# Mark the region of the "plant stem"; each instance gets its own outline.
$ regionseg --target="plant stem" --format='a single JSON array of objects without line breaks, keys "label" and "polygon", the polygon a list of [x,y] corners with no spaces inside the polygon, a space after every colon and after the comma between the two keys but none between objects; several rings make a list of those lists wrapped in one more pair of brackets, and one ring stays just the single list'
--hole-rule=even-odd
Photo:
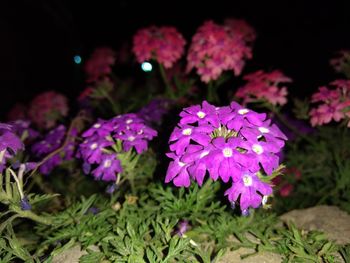
[{"label": "plant stem", "polygon": [[112,109],[114,113],[115,114],[119,114],[120,112],[120,110],[118,106],[114,101],[110,95],[102,88],[101,90],[100,88],[100,90],[103,95],[108,101],[111,105]]},{"label": "plant stem", "polygon": [[207,98],[208,102],[210,102],[215,103],[219,101],[219,99],[217,93],[217,86],[213,83],[215,82],[211,81],[208,84],[208,89]]},{"label": "plant stem", "polygon": [[50,218],[42,217],[29,210],[24,211],[19,208],[12,206],[11,205],[11,210],[18,214],[20,218],[27,218],[39,223],[47,225],[51,225],[52,224],[52,220]]},{"label": "plant stem", "polygon": [[166,89],[166,95],[172,99],[176,98],[175,97],[175,96],[172,89],[168,79],[166,75],[165,70],[162,64],[160,63],[159,62],[159,67],[160,73],[165,85]]}]

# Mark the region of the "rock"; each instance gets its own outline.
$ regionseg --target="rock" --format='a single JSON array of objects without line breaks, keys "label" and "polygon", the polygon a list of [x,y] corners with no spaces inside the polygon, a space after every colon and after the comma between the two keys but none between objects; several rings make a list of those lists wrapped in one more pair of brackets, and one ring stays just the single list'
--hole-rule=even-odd
[{"label": "rock", "polygon": [[342,210],[335,206],[330,206],[323,205],[305,209],[295,210],[288,212],[280,217],[283,222],[293,222],[297,228],[302,229],[308,231],[312,230],[316,230],[324,232],[329,240],[333,240],[336,243],[341,245],[350,243],[350,215]]},{"label": "rock", "polygon": [[281,263],[282,261],[282,255],[277,254],[269,252],[260,252],[252,256],[250,256],[242,260],[240,256],[249,254],[254,253],[254,249],[244,248],[240,248],[240,249],[232,251],[226,252],[223,257],[219,259],[218,263],[235,263],[239,262],[246,263]]},{"label": "rock", "polygon": [[58,255],[53,257],[52,262],[53,263],[79,263],[79,258],[84,255],[88,253],[87,252],[81,250],[81,246],[78,244],[73,247],[68,249],[64,251]]},{"label": "rock", "polygon": [[[81,250],[81,248],[80,244],[78,244],[72,247],[53,257],[52,262],[53,263],[79,263],[79,258],[84,255],[88,254],[86,250]],[[94,246],[89,246],[88,248],[94,251],[99,251],[98,247]]]}]

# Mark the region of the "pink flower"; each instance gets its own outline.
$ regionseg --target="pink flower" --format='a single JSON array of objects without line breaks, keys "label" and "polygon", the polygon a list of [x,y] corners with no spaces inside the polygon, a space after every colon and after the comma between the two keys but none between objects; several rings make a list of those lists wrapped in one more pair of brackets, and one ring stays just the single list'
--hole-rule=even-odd
[{"label": "pink flower", "polygon": [[[311,96],[311,103],[318,103],[315,107],[311,109],[309,113],[311,125],[314,126],[326,124],[330,123],[333,119],[336,122],[338,122],[345,118],[350,119],[350,80],[345,80],[339,79],[330,83],[331,88],[326,86],[320,87],[318,91]],[[350,127],[350,122],[348,122],[348,127]]]},{"label": "pink flower", "polygon": [[149,60],[153,59],[164,66],[166,68],[171,68],[176,61],[180,59],[184,52],[184,47],[186,42],[182,35],[178,32],[176,28],[168,26],[161,27],[151,26],[150,27],[141,29],[136,32],[133,39],[133,51],[139,63]]},{"label": "pink flower", "polygon": [[63,95],[54,91],[48,91],[42,93],[38,95],[31,101],[28,114],[30,119],[34,123],[40,128],[45,129],[49,129],[54,127],[59,119],[68,115],[68,103],[67,98]]},{"label": "pink flower", "polygon": [[281,83],[291,82],[292,80],[283,74],[281,71],[277,70],[267,73],[261,70],[252,73],[247,75],[242,78],[248,82],[243,86],[238,89],[235,95],[235,97],[242,99],[244,104],[259,100],[263,100],[273,105],[283,105],[287,103],[287,96],[288,92],[286,87],[280,86]]},{"label": "pink flower", "polygon": [[230,25],[226,26],[217,24],[212,21],[206,21],[197,31],[192,40],[187,57],[188,64],[187,65],[187,72],[190,72],[194,67],[201,78],[202,81],[207,83],[212,80],[216,80],[225,70],[232,70],[235,75],[239,75],[244,67],[246,60],[252,58],[252,49],[246,40],[247,36],[245,36],[241,33],[236,33],[236,27]]},{"label": "pink flower", "polygon": [[115,61],[115,53],[111,48],[105,47],[101,47],[96,49],[95,50],[85,64],[85,65],[84,69],[87,75],[87,82],[94,82],[99,80],[104,77],[108,76],[112,71],[112,66],[114,65]]}]

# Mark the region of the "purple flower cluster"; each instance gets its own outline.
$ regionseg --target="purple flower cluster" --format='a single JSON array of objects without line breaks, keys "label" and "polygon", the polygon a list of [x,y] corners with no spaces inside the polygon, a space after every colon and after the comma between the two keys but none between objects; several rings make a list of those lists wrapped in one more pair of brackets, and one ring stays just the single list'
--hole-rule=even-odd
[{"label": "purple flower cluster", "polygon": [[16,155],[18,151],[23,150],[24,150],[24,145],[20,139],[15,133],[13,126],[9,124],[1,123],[0,124],[0,172],[2,172],[6,166],[7,160],[12,158]]},{"label": "purple flower cluster", "polygon": [[186,108],[180,113],[181,120],[169,138],[171,152],[166,155],[172,159],[169,165],[165,180],[168,184],[171,180],[178,187],[190,185],[191,179],[202,185],[207,171],[213,180],[221,179],[225,183],[232,182],[232,186],[224,193],[233,205],[239,202],[242,214],[246,214],[250,207],[256,208],[265,203],[268,196],[272,194],[272,186],[264,181],[269,181],[269,177],[279,165],[279,159],[278,154],[284,145],[287,138],[276,125],[272,124],[264,113],[258,113],[244,107],[233,101],[230,106],[216,107],[205,101],[201,105],[197,105]]},{"label": "purple flower cluster", "polygon": [[122,144],[122,149],[119,150],[126,152],[134,148],[139,155],[148,148],[148,141],[158,134],[156,131],[150,128],[145,124],[143,119],[139,118],[136,114],[125,114],[123,115],[119,115],[109,120],[100,120],[81,135],[85,138],[85,141],[79,145],[79,155],[84,161],[83,169],[85,173],[89,173],[91,169],[91,165],[98,165],[92,172],[92,174],[96,179],[100,179],[106,181],[116,181],[116,174],[122,172],[122,167],[119,159],[118,158],[118,152],[116,147],[118,139]]},{"label": "purple flower cluster", "polygon": [[30,127],[31,123],[29,120],[15,120],[8,123],[13,126],[13,130],[19,137],[24,139],[25,140],[31,141],[35,139],[39,136],[39,132],[38,132]]},{"label": "purple flower cluster", "polygon": [[[43,140],[36,142],[32,147],[32,151],[37,158],[41,159],[58,149],[63,144],[66,137],[66,127],[63,125],[59,125],[48,133]],[[74,139],[77,134],[77,132],[74,128],[71,132],[70,137],[71,138],[61,151],[53,155],[40,166],[39,171],[43,174],[49,174],[56,166],[60,165],[63,161],[67,161],[72,160],[74,156],[75,146]]]},{"label": "purple flower cluster", "polygon": [[152,100],[151,99],[150,103],[143,107],[137,114],[140,118],[144,119],[147,125],[151,126],[154,125],[160,125],[164,115],[168,113],[170,107],[173,102],[172,100],[161,98],[157,98]]}]

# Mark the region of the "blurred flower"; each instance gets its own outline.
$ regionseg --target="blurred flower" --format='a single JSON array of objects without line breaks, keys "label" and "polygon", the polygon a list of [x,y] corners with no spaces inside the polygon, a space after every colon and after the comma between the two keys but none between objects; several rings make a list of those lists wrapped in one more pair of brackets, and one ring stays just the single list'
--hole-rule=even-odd
[{"label": "blurred flower", "polygon": [[176,28],[167,26],[159,27],[152,26],[138,30],[134,36],[133,41],[133,51],[136,57],[138,62],[141,63],[153,59],[164,66],[166,68],[171,68],[176,61],[180,59],[184,52],[184,47],[186,42],[182,35],[178,32]]},{"label": "blurred flower", "polygon": [[115,61],[115,53],[111,48],[107,47],[98,47],[100,48],[96,48],[90,57],[86,62],[84,68],[85,72],[87,76],[87,82],[95,82],[109,75],[112,71],[112,66],[114,65]]},{"label": "blurred flower", "polygon": [[330,64],[334,69],[337,72],[344,73],[349,76],[348,74],[350,74],[350,50],[340,50],[339,52],[338,50],[336,57],[335,57],[330,60]]},{"label": "blurred flower", "polygon": [[285,168],[283,172],[284,175],[282,175],[275,177],[272,181],[274,185],[275,185],[280,196],[285,197],[290,196],[292,193],[294,189],[294,185],[296,181],[301,179],[301,172],[296,167],[292,167],[290,168]]},{"label": "blurred flower", "polygon": [[346,118],[348,122],[347,126],[350,127],[350,121],[348,121],[350,118],[350,80],[345,80],[339,79],[330,83],[328,87],[327,86],[323,86],[319,88],[318,92],[314,93],[311,98],[311,103],[317,103],[315,107],[311,109],[309,113],[311,125],[314,126],[326,124],[330,123],[333,119],[336,123]]},{"label": "blurred flower", "polygon": [[220,179],[225,183],[232,181],[232,187],[225,192],[231,203],[239,202],[243,214],[247,212],[249,207],[258,208],[268,196],[272,194],[272,186],[268,183],[270,176],[279,166],[279,159],[277,155],[283,147],[287,138],[276,125],[266,118],[266,114],[260,114],[244,107],[233,101],[230,106],[216,107],[205,101],[200,105],[195,105],[184,109],[180,114],[181,120],[170,136],[169,143],[171,152],[166,155],[172,159],[167,170],[165,181],[167,183],[171,181],[178,187],[184,186],[188,187],[193,179],[201,186],[207,172],[214,181]]},{"label": "blurred flower", "polygon": [[69,108],[68,107],[68,102],[67,98],[63,95],[54,91],[48,91],[42,93],[38,95],[31,101],[28,114],[29,114],[30,120],[40,128],[43,129],[49,129],[54,127],[59,119],[63,117],[67,116]]},{"label": "blurred flower", "polygon": [[247,74],[242,78],[248,82],[246,84],[238,89],[235,95],[238,99],[243,99],[243,104],[245,105],[248,103],[253,102],[259,100],[263,100],[273,105],[283,105],[287,103],[287,96],[288,92],[286,87],[279,85],[282,83],[287,83],[293,81],[281,72],[277,70],[268,73],[260,70],[253,73]]},{"label": "blurred flower", "polygon": [[[45,157],[49,154],[61,147],[66,137],[66,126],[60,125],[49,132],[44,138],[44,139],[33,144],[32,149],[31,149],[34,155],[37,159],[41,159]],[[41,173],[46,175],[50,173],[55,167],[59,165],[64,161],[68,161],[73,159],[75,148],[75,137],[77,134],[77,130],[73,129],[70,135],[70,139],[61,151],[53,155],[40,166],[39,170]]]},{"label": "blurred flower", "polygon": [[145,121],[147,125],[151,126],[155,125],[159,126],[160,125],[163,118],[168,112],[170,107],[173,103],[174,102],[168,99],[158,98],[154,98],[156,99],[153,99],[146,105],[142,108],[141,107],[140,111],[136,114]]},{"label": "blurred flower", "polygon": [[223,72],[227,70],[232,70],[235,75],[239,75],[244,67],[246,60],[252,58],[252,50],[250,44],[246,40],[242,33],[237,33],[237,27],[230,25],[221,25],[217,24],[212,21],[206,21],[203,25],[199,27],[196,33],[193,37],[187,56],[187,72],[190,72],[194,67],[201,78],[202,81],[208,83],[209,81],[218,79]]}]

